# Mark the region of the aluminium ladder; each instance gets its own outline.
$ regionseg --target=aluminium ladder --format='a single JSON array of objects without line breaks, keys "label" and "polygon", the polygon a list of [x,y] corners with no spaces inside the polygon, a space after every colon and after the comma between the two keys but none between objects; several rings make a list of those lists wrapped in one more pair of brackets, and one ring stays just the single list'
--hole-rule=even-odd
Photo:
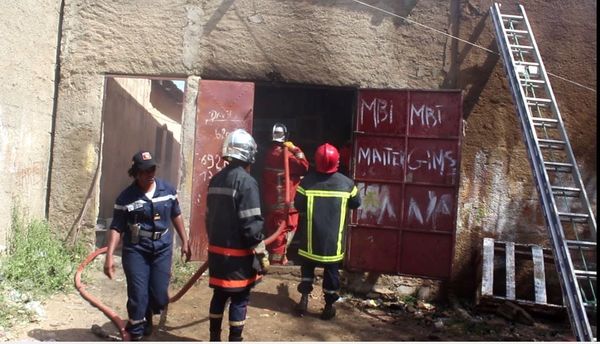
[{"label": "aluminium ladder", "polygon": [[596,220],[589,201],[547,74],[523,6],[519,5],[520,15],[500,14],[500,4],[494,3],[491,9],[496,38],[508,78],[513,98],[521,124],[528,154],[551,242],[561,286],[563,301],[567,309],[573,331],[579,341],[596,341],[596,328],[595,319],[597,308],[596,273]]}]

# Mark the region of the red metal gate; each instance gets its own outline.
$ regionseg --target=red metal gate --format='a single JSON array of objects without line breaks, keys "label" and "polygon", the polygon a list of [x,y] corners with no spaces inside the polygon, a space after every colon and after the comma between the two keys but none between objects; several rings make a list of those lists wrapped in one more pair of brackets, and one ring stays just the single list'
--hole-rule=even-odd
[{"label": "red metal gate", "polygon": [[192,255],[192,260],[206,260],[208,243],[207,238],[205,224],[206,194],[210,178],[224,167],[226,163],[221,157],[222,142],[226,135],[235,129],[242,128],[251,133],[252,129],[254,94],[254,83],[244,82],[201,80],[197,104],[196,128],[194,150],[192,185],[192,197],[190,229],[190,240]]},{"label": "red metal gate", "polygon": [[353,176],[357,184],[362,200],[362,206],[352,214],[349,232],[346,266],[350,271],[370,271],[436,278],[446,278],[450,276],[455,241],[457,202],[459,181],[460,143],[462,128],[462,96],[460,91],[381,90],[368,89],[359,91],[355,124],[353,152]]}]

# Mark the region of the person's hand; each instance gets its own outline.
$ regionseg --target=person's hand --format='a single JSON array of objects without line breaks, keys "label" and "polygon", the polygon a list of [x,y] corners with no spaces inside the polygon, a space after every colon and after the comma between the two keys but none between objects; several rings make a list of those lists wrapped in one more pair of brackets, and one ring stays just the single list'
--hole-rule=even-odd
[{"label": "person's hand", "polygon": [[115,271],[113,259],[112,255],[107,255],[105,259],[104,269],[104,273],[109,279],[113,279]]},{"label": "person's hand", "polygon": [[264,241],[262,241],[253,248],[255,255],[254,259],[253,266],[258,273],[262,275],[266,274],[268,270],[270,265],[269,260],[269,256]]},{"label": "person's hand", "polygon": [[185,262],[189,262],[191,258],[191,251],[190,247],[189,242],[186,242],[181,245],[181,254],[182,260],[183,258]]}]

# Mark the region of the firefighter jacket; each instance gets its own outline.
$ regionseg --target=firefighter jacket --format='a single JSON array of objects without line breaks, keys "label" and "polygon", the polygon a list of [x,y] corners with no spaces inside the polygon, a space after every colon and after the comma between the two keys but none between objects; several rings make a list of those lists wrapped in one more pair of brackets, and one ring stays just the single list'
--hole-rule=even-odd
[{"label": "firefighter jacket", "polygon": [[253,248],[265,238],[262,232],[264,222],[260,209],[260,199],[258,185],[255,179],[240,165],[230,164],[212,178],[209,184],[207,198],[206,223],[209,245],[208,249],[209,277],[209,286],[232,292],[241,291],[253,287],[261,277],[253,267],[254,253]]},{"label": "firefighter jacket", "polygon": [[355,209],[359,207],[361,201],[356,187],[351,179],[338,172],[331,174],[325,174],[312,171],[302,180],[297,190],[295,201],[296,208],[300,213],[301,220],[299,233],[300,243],[298,254],[310,260],[323,263],[339,262],[343,259],[345,246],[345,231],[348,209]]},{"label": "firefighter jacket", "polygon": [[309,164],[303,153],[299,147],[288,148],[277,142],[274,141],[265,158],[264,170],[262,176],[262,183],[261,185],[263,197],[263,203],[266,212],[284,211],[285,207],[285,182],[284,159],[284,149],[290,149],[289,160],[290,188],[290,203],[293,202],[297,187],[300,182],[301,177],[307,173]]}]

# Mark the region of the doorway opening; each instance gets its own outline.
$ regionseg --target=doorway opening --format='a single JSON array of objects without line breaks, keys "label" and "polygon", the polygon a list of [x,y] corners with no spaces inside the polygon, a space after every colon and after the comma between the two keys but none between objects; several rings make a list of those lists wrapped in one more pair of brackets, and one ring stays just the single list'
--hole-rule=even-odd
[{"label": "doorway opening", "polygon": [[[345,87],[313,86],[303,85],[256,83],[255,87],[253,124],[252,133],[258,145],[258,153],[255,162],[252,167],[251,173],[259,183],[262,191],[261,176],[264,166],[264,157],[271,144],[272,127],[276,123],[282,123],[286,125],[289,135],[289,140],[302,149],[311,166],[314,166],[313,156],[317,147],[326,142],[334,145],[339,149],[350,142],[352,135],[352,131],[356,102],[356,89]],[[288,259],[295,264],[297,260],[297,251],[298,243],[297,239],[292,241],[288,250]]]},{"label": "doorway opening", "polygon": [[101,150],[102,159],[99,195],[99,209],[97,223],[97,245],[103,246],[105,239],[103,233],[110,225],[112,219],[114,203],[120,192],[133,181],[126,173],[131,164],[131,157],[141,149],[150,150],[158,164],[157,176],[174,186],[178,187],[181,144],[181,128],[183,108],[183,99],[185,88],[185,79],[162,79],[143,77],[115,76],[106,76],[102,119],[104,127],[103,142]]}]

